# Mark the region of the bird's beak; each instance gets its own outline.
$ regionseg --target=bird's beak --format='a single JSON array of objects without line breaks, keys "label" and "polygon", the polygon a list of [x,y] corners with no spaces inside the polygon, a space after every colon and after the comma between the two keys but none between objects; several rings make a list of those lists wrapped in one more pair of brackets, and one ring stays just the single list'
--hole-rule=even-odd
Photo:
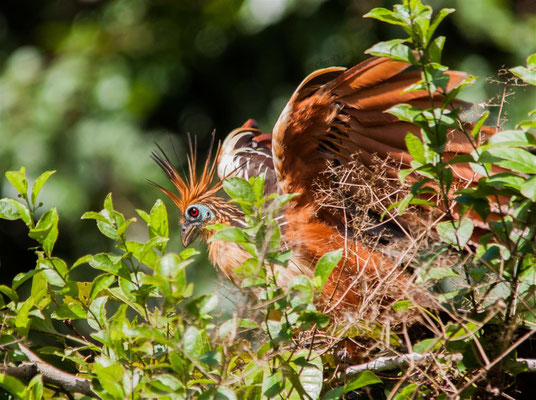
[{"label": "bird's beak", "polygon": [[182,226],[181,235],[181,240],[184,247],[188,247],[197,237],[200,231],[200,227],[199,224],[195,223],[189,223],[185,222]]}]

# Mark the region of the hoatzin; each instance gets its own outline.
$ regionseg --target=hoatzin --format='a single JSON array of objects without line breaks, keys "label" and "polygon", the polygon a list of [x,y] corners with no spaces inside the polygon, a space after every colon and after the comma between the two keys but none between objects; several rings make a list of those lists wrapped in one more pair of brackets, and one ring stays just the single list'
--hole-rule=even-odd
[{"label": "hoatzin", "polygon": [[[420,137],[420,129],[385,112],[390,107],[403,103],[424,107],[440,107],[445,93],[436,92],[432,97],[426,91],[404,91],[422,79],[420,72],[408,70],[411,65],[390,59],[373,57],[349,69],[334,67],[322,69],[312,73],[298,86],[276,122],[272,134],[261,133],[252,119],[232,132],[217,149],[215,158],[206,160],[200,176],[196,176],[196,154],[191,147],[188,175],[183,179],[163,152],[152,156],[175,187],[177,194],[159,186],[162,191],[172,199],[180,211],[182,228],[181,241],[186,247],[198,236],[208,239],[213,233],[204,226],[217,223],[242,227],[241,210],[219,195],[223,179],[229,176],[248,177],[264,173],[267,193],[299,193],[284,210],[279,220],[284,244],[293,251],[288,267],[278,267],[278,279],[283,286],[298,274],[312,276],[317,260],[327,252],[343,248],[344,255],[323,289],[322,310],[335,314],[366,310],[368,318],[376,318],[394,301],[412,294],[409,274],[399,267],[403,258],[404,246],[415,240],[414,232],[429,228],[439,217],[423,209],[399,216],[388,210],[386,219],[378,218],[404,191],[397,177],[401,168],[409,168],[412,160],[404,142],[408,131]],[[234,242],[212,241],[208,243],[210,261],[236,284],[241,285],[234,272],[250,255]],[[473,147],[461,131],[453,129],[449,132],[444,157],[449,158],[472,151]],[[472,184],[478,177],[468,165],[457,164],[453,167],[455,188]],[[447,92],[458,86],[467,77],[463,72],[448,71]],[[361,227],[352,222],[356,213],[369,222]],[[493,129],[484,127],[480,135],[484,140],[494,133]],[[455,99],[453,107],[466,107],[467,103]],[[350,201],[336,202],[337,193]],[[411,183],[420,178],[411,174],[407,179]],[[217,172],[220,182],[212,184]],[[372,302],[371,297],[381,298]]]}]

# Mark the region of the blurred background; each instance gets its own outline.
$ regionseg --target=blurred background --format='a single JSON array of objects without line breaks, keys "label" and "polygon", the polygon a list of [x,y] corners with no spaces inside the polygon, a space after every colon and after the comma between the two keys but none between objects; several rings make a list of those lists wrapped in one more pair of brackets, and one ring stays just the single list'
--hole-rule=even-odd
[{"label": "blurred background", "polygon": [[[58,170],[42,191],[41,199],[46,207],[57,206],[60,214],[60,235],[55,254],[71,262],[85,254],[109,250],[110,243],[99,234],[93,221],[79,220],[85,210],[101,210],[105,195],[112,191],[115,207],[129,217],[135,216],[134,208],[148,209],[162,194],[146,181],[166,182],[160,171],[150,158],[150,153],[156,149],[155,142],[169,150],[173,144],[181,162],[185,161],[186,133],[197,135],[203,156],[212,130],[220,139],[249,118],[255,118],[265,131],[269,131],[293,90],[306,75],[316,69],[333,65],[351,66],[365,59],[364,51],[377,41],[403,37],[400,29],[361,17],[377,6],[391,7],[394,1],[367,0],[74,0],[0,0],[0,196],[15,196],[4,176],[5,171],[25,166],[31,182],[44,170]],[[457,10],[437,32],[447,37],[443,63],[484,78],[496,78],[501,68],[524,64],[526,56],[536,51],[536,0],[428,0],[434,8],[453,7]],[[16,273],[34,268],[33,241],[26,237],[26,227],[20,222],[0,221],[0,281],[7,284]],[[506,105],[506,117],[517,122],[536,106],[535,92],[519,88]],[[503,90],[502,85],[483,79],[465,92],[464,98],[478,103],[487,101]],[[205,259],[189,270],[207,291],[216,274]],[[177,210],[165,199],[170,215],[171,249],[179,250]],[[133,225],[133,240],[144,240],[144,223]]]}]

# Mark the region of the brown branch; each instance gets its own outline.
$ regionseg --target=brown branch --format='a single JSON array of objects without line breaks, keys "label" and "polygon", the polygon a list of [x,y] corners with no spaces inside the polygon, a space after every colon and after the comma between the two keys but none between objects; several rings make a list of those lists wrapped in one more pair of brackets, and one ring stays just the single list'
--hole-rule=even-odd
[{"label": "brown branch", "polygon": [[27,347],[19,343],[18,345],[21,351],[25,354],[29,361],[24,362],[17,366],[0,366],[0,372],[26,382],[28,382],[36,375],[41,374],[43,377],[43,383],[56,386],[68,393],[78,393],[95,398],[99,398],[91,389],[90,380],[79,377],[61,370],[47,363],[40,358]]}]

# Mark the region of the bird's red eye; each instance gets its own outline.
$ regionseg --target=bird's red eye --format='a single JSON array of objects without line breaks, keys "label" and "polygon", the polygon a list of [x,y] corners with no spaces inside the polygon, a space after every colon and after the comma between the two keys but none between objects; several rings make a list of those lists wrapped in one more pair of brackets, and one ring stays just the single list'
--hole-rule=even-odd
[{"label": "bird's red eye", "polygon": [[193,207],[189,209],[188,212],[191,217],[196,218],[199,214],[199,209],[195,207]]}]

